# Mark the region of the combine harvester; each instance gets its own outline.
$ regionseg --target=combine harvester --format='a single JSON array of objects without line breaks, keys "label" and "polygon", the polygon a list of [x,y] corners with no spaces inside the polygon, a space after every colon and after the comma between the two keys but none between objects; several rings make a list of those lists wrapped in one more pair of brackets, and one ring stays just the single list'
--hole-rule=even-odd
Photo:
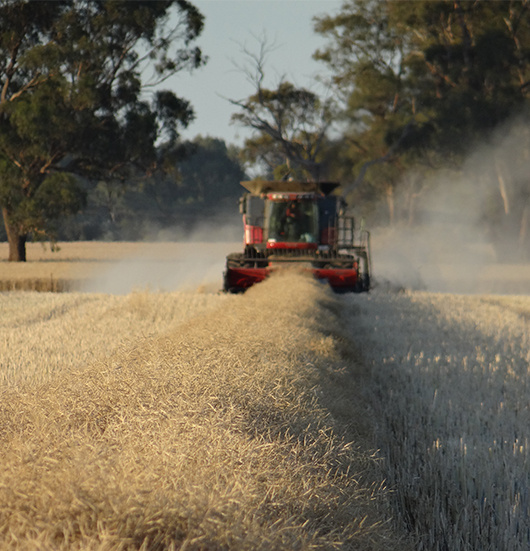
[{"label": "combine harvester", "polygon": [[342,198],[331,194],[340,184],[328,182],[268,181],[257,180],[240,182],[247,191],[240,200],[240,210],[243,215],[244,233],[244,252],[228,254],[224,276],[224,290],[233,293],[242,292],[267,278],[271,272],[288,267],[295,267],[312,272],[316,279],[327,282],[335,292],[364,292],[370,289],[370,250],[369,233],[360,228],[356,245],[353,217],[345,215],[346,204]]}]

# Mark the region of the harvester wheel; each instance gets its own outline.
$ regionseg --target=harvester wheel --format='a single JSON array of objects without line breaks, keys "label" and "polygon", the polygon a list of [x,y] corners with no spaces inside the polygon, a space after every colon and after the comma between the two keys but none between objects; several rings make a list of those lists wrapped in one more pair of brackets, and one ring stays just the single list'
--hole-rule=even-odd
[{"label": "harvester wheel", "polygon": [[355,289],[355,292],[368,292],[370,288],[370,278],[368,274],[363,274],[365,275],[360,275]]},{"label": "harvester wheel", "polygon": [[223,284],[223,291],[231,293],[241,293],[245,291],[245,288],[235,287],[231,285],[230,280],[229,273],[231,269],[236,269],[241,268],[247,266],[248,262],[245,257],[244,253],[230,253],[226,258],[226,269],[224,273]]},{"label": "harvester wheel", "polygon": [[234,268],[241,267],[245,265],[245,258],[243,253],[232,253],[227,256],[226,260],[226,264],[227,268]]}]

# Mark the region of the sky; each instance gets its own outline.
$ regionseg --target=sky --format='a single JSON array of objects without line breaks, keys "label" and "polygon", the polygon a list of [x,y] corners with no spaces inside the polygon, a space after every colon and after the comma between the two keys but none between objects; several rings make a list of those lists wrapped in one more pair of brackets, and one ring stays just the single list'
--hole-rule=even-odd
[{"label": "sky", "polygon": [[265,86],[275,88],[282,77],[298,86],[308,88],[318,93],[325,93],[323,87],[319,88],[315,76],[326,73],[325,65],[312,59],[313,53],[325,44],[325,40],[314,32],[312,17],[319,15],[334,14],[340,11],[343,0],[191,0],[205,17],[205,26],[196,43],[209,59],[205,66],[190,73],[182,71],[165,83],[179,96],[190,101],[197,117],[182,134],[184,139],[192,139],[198,135],[222,138],[229,144],[241,145],[250,132],[230,123],[230,117],[238,109],[228,101],[246,99],[254,90],[239,67],[249,63],[249,59],[243,52],[243,48],[257,55],[263,35],[274,48],[267,57],[265,67],[266,75]]}]

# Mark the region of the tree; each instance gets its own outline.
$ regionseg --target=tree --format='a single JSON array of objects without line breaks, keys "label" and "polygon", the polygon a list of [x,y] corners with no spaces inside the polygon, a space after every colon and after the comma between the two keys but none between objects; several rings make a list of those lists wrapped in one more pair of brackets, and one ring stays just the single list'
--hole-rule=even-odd
[{"label": "tree", "polygon": [[293,176],[291,169],[291,162],[286,159],[284,151],[279,147],[277,142],[269,134],[263,133],[250,138],[245,139],[244,146],[240,152],[240,157],[245,166],[252,167],[255,176],[265,180],[270,180],[281,179],[284,177]]},{"label": "tree", "polygon": [[416,91],[416,104],[429,113],[432,119],[436,147],[461,159],[469,145],[481,141],[523,107],[529,97],[530,59],[530,3],[520,0],[480,2],[457,1],[420,2],[413,6],[391,6],[393,24],[403,29],[410,37],[410,49],[415,61],[409,64],[411,82],[422,79],[422,86]]},{"label": "tree", "polygon": [[183,228],[190,229],[221,218],[228,212],[234,217],[237,213],[237,200],[241,194],[240,181],[245,180],[246,176],[238,158],[239,151],[235,148],[227,146],[222,139],[206,136],[198,136],[191,141],[186,141],[181,144],[182,154],[174,166],[174,172],[166,174],[157,174],[143,180],[138,188],[126,198],[129,214],[140,220],[147,220],[150,227],[159,229],[170,228]]},{"label": "tree", "polygon": [[53,237],[57,221],[66,214],[76,212],[84,201],[81,178],[99,180],[106,178],[123,181],[136,172],[150,172],[160,168],[160,142],[171,144],[178,134],[178,128],[191,120],[193,112],[189,103],[170,92],[159,89],[148,98],[144,92],[180,70],[197,67],[203,62],[200,50],[191,45],[202,29],[203,17],[191,3],[185,0],[150,1],[104,0],[75,0],[51,2],[29,2],[21,0],[2,0],[0,4],[0,51],[6,62],[0,69],[0,203],[9,244],[9,260],[25,260],[25,244],[29,235],[36,239]]},{"label": "tree", "polygon": [[[124,184],[115,181],[103,180],[88,191],[87,207],[83,211],[63,222],[58,229],[60,239],[124,239],[129,240],[144,239],[159,235],[160,230],[170,232],[194,229],[207,222],[224,222],[224,217],[229,215],[232,222],[238,211],[238,199],[241,194],[240,181],[248,179],[239,160],[239,150],[218,138],[198,136],[191,141],[179,141],[171,155],[164,159],[170,165],[147,175],[140,175]],[[158,155],[161,159],[166,152],[159,151]]]},{"label": "tree", "polygon": [[191,193],[195,200],[211,207],[222,205],[233,202],[234,197],[239,197],[241,190],[240,182],[247,177],[238,159],[238,149],[232,146],[227,146],[225,142],[218,138],[197,136],[192,142],[193,152],[179,163],[178,168],[181,182]]},{"label": "tree", "polygon": [[270,49],[266,39],[262,39],[258,55],[244,50],[251,64],[241,68],[256,91],[245,100],[231,100],[232,104],[238,107],[240,111],[231,116],[233,121],[256,131],[254,136],[245,142],[244,153],[248,161],[262,161],[270,170],[273,158],[276,163],[280,158],[284,161],[273,170],[275,177],[280,178],[284,177],[307,178],[317,181],[321,178],[323,169],[323,153],[326,142],[326,135],[332,121],[332,101],[323,101],[314,93],[304,88],[299,88],[282,78],[275,90],[264,88],[266,56]]},{"label": "tree", "polygon": [[[379,187],[379,193],[390,197],[412,167],[427,173],[439,167],[459,168],[477,140],[491,139],[497,128],[522,109],[528,100],[530,49],[529,1],[511,1],[469,2],[457,0],[402,2],[367,0],[346,2],[338,16],[321,18],[316,21],[316,31],[329,38],[328,46],[314,55],[333,70],[333,84],[343,101],[343,116],[348,128],[346,135],[355,176],[351,176],[352,188],[364,180],[366,185]],[[413,196],[419,192],[412,187]]]},{"label": "tree", "polygon": [[340,115],[344,133],[340,140],[339,162],[331,163],[340,170],[338,177],[344,184],[344,194],[350,194],[352,204],[385,197],[389,222],[394,223],[396,208],[395,201],[396,189],[410,165],[425,162],[429,114],[417,111],[415,94],[421,83],[419,78],[411,82],[409,66],[415,59],[411,55],[410,36],[393,23],[390,3],[368,0],[344,3],[341,13],[334,17],[328,16],[316,20],[315,30],[330,39],[326,48],[315,53],[314,58],[325,62],[333,72],[331,85],[342,104]]}]

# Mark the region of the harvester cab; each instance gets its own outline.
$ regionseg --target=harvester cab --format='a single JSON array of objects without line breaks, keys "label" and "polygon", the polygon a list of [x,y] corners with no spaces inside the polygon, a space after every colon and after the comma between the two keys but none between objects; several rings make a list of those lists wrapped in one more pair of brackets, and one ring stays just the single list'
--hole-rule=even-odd
[{"label": "harvester cab", "polygon": [[353,218],[345,214],[346,205],[343,199],[332,194],[339,184],[327,182],[258,181],[241,182],[247,191],[240,200],[240,211],[243,216],[244,234],[244,252],[228,254],[224,279],[224,290],[230,292],[241,292],[266,278],[273,271],[289,266],[311,271],[315,278],[329,283],[335,292],[355,292],[368,291],[370,287],[370,266],[369,233],[361,229],[356,237]]}]

